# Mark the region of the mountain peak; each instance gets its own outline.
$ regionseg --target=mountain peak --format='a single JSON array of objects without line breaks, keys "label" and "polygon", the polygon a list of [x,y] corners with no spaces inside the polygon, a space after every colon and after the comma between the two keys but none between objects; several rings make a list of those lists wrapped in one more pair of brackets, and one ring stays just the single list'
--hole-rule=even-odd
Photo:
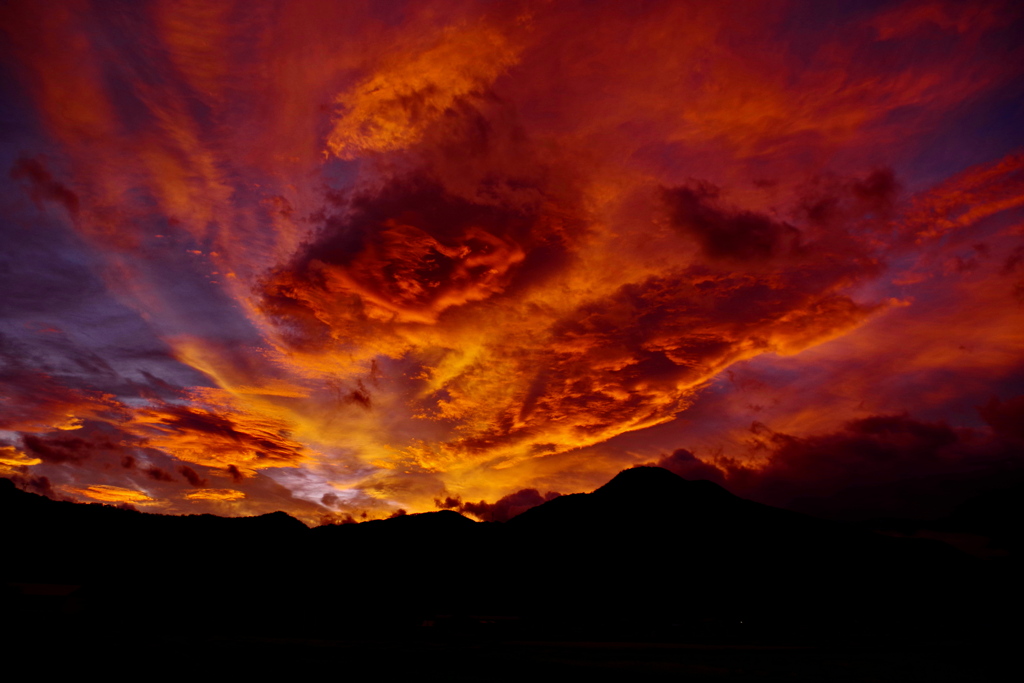
[{"label": "mountain peak", "polygon": [[377,521],[386,522],[391,526],[400,525],[409,526],[414,525],[418,528],[445,528],[453,526],[474,525],[474,521],[457,512],[450,510],[435,511],[404,515]]},{"label": "mountain peak", "polygon": [[599,490],[612,486],[677,486],[679,481],[686,481],[681,477],[664,468],[650,465],[640,465],[621,471]]},{"label": "mountain peak", "polygon": [[589,524],[592,520],[601,519],[603,524],[611,523],[620,524],[643,523],[637,520],[678,519],[684,517],[690,522],[712,515],[732,514],[742,501],[715,483],[703,480],[686,480],[666,469],[653,466],[639,466],[622,471],[606,484],[589,494],[573,494],[561,496],[533,508],[510,520],[514,526],[580,524]]},{"label": "mountain peak", "polygon": [[595,491],[594,494],[619,497],[628,496],[658,497],[663,496],[685,496],[689,498],[713,499],[734,496],[720,486],[707,480],[687,480],[664,468],[653,466],[638,466],[622,471],[606,484]]}]

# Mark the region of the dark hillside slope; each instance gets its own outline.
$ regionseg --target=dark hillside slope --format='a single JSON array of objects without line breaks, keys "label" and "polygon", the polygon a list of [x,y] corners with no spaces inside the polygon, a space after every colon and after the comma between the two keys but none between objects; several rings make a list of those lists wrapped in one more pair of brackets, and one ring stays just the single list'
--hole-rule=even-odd
[{"label": "dark hillside slope", "polygon": [[941,625],[979,615],[996,596],[988,596],[983,564],[938,542],[883,537],[835,523],[741,499],[708,481],[687,481],[661,468],[643,467],[624,471],[594,493],[560,497],[528,511],[507,523],[520,545],[528,542],[547,567],[559,567],[567,578],[557,591],[545,591],[544,577],[531,578],[524,594],[548,593],[551,603],[652,619],[667,614],[719,620],[815,625],[825,628],[875,628],[883,620],[887,629]]},{"label": "dark hillside slope", "polygon": [[706,632],[811,633],[827,637],[977,634],[1017,611],[1020,590],[996,579],[987,563],[931,541],[890,538],[741,499],[708,481],[686,481],[661,468],[627,469],[595,492],[558,497],[505,523],[477,523],[449,510],[358,524],[309,529],[282,512],[253,518],[170,517],[108,507],[55,502],[0,484],[0,513],[5,521],[6,560],[0,569],[5,584],[78,584],[73,610],[42,617],[55,623],[131,630],[128,615],[146,611],[151,629],[224,628],[268,634],[355,634],[414,628],[450,614],[473,620],[484,616],[516,620],[524,637],[569,628],[595,637],[626,633]]}]

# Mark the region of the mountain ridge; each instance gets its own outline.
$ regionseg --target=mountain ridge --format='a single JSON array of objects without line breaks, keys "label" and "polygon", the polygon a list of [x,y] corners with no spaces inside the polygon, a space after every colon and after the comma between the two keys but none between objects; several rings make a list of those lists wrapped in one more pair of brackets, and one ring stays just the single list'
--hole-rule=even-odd
[{"label": "mountain ridge", "polygon": [[277,633],[301,626],[335,633],[369,625],[385,630],[421,622],[438,614],[496,614],[555,629],[554,623],[606,634],[636,623],[663,629],[677,623],[695,630],[708,623],[758,625],[765,633],[813,627],[824,633],[957,629],[1000,610],[1000,600],[1019,601],[987,564],[934,542],[892,538],[739,498],[710,482],[685,480],[660,468],[636,468],[624,471],[592,493],[556,497],[504,523],[475,522],[450,510],[310,529],[282,512],[248,518],[175,517],[100,506],[65,504],[0,486],[0,510],[12,521],[5,536],[9,559],[0,569],[5,584],[42,583],[81,585],[82,621],[108,619],[147,594],[171,614],[180,605],[217,604],[248,627]]}]

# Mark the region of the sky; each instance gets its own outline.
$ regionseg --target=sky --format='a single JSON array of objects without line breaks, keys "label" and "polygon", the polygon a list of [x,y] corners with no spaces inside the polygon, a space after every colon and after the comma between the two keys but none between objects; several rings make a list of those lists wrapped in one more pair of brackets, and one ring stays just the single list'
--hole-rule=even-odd
[{"label": "sky", "polygon": [[16,0],[0,5],[0,232],[0,476],[55,499],[128,505],[153,513],[247,515],[283,510],[311,525],[449,508],[483,519],[501,519],[557,495],[592,490],[626,467],[654,463],[760,501],[839,518],[943,515],[971,496],[1024,478],[1024,10],[1012,2],[604,2],[592,1],[264,2]]}]

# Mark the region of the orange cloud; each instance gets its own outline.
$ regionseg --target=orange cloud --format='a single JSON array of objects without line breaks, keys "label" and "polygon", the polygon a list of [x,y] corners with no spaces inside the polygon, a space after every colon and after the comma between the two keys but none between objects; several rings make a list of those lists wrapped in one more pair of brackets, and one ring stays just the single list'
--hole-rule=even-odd
[{"label": "orange cloud", "polygon": [[227,403],[216,405],[176,405],[164,403],[136,410],[131,419],[123,428],[144,439],[147,446],[159,449],[184,462],[215,468],[233,468],[251,476],[256,470],[279,467],[296,467],[308,457],[308,450],[304,445],[289,438],[289,424],[271,416],[250,412]]},{"label": "orange cloud", "polygon": [[59,486],[59,490],[72,495],[108,503],[157,504],[155,500],[141,491],[110,485],[94,485],[86,487],[79,487],[67,485]]},{"label": "orange cloud", "polygon": [[987,217],[1024,205],[1024,155],[1012,154],[992,163],[975,166],[947,180],[916,199],[904,222],[908,233],[921,240],[938,238],[951,231],[968,227]]},{"label": "orange cloud", "polygon": [[327,139],[327,148],[338,157],[350,159],[368,152],[387,152],[403,150],[419,142],[431,127],[440,123],[453,112],[484,96],[494,80],[518,61],[516,46],[506,32],[485,25],[449,26],[441,31],[435,42],[412,54],[393,54],[368,77],[337,98],[340,112]]},{"label": "orange cloud", "polygon": [[244,492],[232,489],[199,489],[185,493],[185,497],[190,500],[232,501],[240,500],[247,496]]}]

